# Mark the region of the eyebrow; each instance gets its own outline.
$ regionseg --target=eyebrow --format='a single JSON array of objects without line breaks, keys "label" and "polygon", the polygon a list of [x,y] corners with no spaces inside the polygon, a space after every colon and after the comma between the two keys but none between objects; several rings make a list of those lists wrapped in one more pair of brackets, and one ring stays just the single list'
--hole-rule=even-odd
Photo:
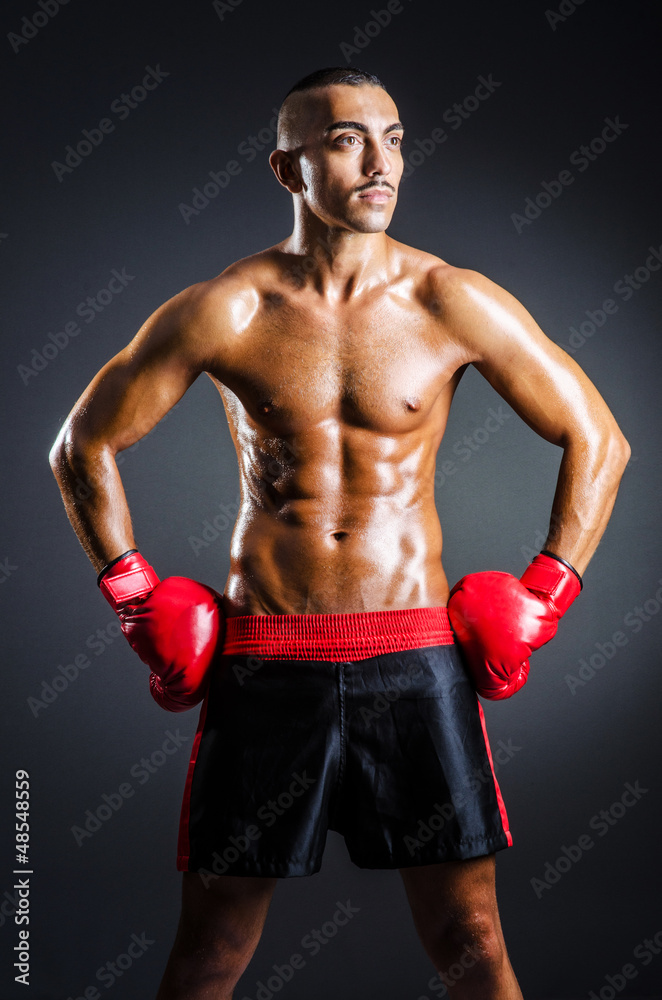
[{"label": "eyebrow", "polygon": [[[360,131],[366,134],[370,131],[364,124],[354,121],[337,121],[325,128],[324,132],[327,134],[336,130],[349,129]],[[395,122],[388,126],[384,130],[383,135],[395,130],[405,131],[402,122]]]}]

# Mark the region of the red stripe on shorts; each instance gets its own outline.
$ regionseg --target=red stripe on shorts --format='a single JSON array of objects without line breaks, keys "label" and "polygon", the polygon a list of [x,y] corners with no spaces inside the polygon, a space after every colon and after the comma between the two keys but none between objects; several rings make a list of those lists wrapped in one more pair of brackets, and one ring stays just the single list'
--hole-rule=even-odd
[{"label": "red stripe on shorts", "polygon": [[509,829],[509,823],[505,806],[497,779],[495,774],[493,760],[488,738],[482,706],[478,700],[480,719],[494,783],[498,806],[504,832],[507,838],[508,846],[512,846],[513,842],[512,836]]},{"label": "red stripe on shorts", "polygon": [[193,744],[187,775],[180,816],[179,833],[177,855],[177,871],[187,871],[190,853],[189,826],[191,793],[193,776],[206,716],[208,700],[208,693],[204,700],[200,715],[197,729]]},{"label": "red stripe on shorts", "polygon": [[296,615],[262,615],[231,617],[227,619],[223,651],[227,655],[258,655],[268,659],[300,660],[353,661],[387,653],[432,646],[453,644],[454,640],[445,606],[358,613]]}]

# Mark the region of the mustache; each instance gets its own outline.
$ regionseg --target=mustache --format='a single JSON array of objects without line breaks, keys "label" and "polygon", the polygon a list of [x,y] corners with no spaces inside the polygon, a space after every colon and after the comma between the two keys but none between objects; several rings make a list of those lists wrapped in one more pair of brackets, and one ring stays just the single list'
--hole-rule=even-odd
[{"label": "mustache", "polygon": [[372,181],[356,189],[356,192],[361,192],[369,190],[374,188],[381,189],[389,189],[393,192],[395,192],[395,189],[392,185],[385,181]]}]

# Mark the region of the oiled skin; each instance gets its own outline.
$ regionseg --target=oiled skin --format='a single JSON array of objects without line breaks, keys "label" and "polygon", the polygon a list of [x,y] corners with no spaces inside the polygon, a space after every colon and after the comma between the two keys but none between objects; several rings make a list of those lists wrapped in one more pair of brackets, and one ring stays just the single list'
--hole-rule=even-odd
[{"label": "oiled skin", "polygon": [[[279,181],[293,196],[295,223],[292,235],[277,246],[237,263],[210,281],[191,286],[156,310],[129,345],[101,370],[73,408],[52,450],[51,461],[71,521],[96,570],[137,543],[114,456],[149,432],[203,371],[211,376],[222,395],[239,460],[242,502],[231,544],[231,569],[223,597],[227,615],[354,612],[444,605],[449,589],[441,564],[442,536],[434,501],[435,458],[455,388],[470,362],[537,433],[563,448],[547,546],[583,572],[604,531],[630,450],[601,396],[572,359],[547,339],[530,315],[512,296],[475,272],[460,269],[386,237],[403,168],[397,107],[382,88],[336,85],[292,97],[289,119],[269,160]],[[522,1000],[505,947],[496,904],[493,855],[400,870],[420,938],[436,970],[452,968],[470,952],[477,959],[452,988],[453,1000]],[[208,887],[197,872],[185,872],[180,927],[158,994],[160,1000],[230,1000],[259,940],[277,879],[222,876]]]},{"label": "oiled skin", "polygon": [[256,313],[248,329],[236,340],[231,356],[211,374],[217,378],[239,454],[242,479],[242,508],[231,546],[232,565],[225,593],[232,613],[322,613],[444,605],[449,591],[441,563],[441,532],[434,501],[435,459],[464,357],[461,348],[441,339],[438,325],[428,311],[430,292],[420,270],[432,262],[394,245],[393,255],[399,262],[395,279],[366,296],[359,309],[338,309],[333,317],[324,316],[312,297],[293,288],[282,275],[288,257],[276,251],[264,255],[257,266],[265,283],[254,296]]},{"label": "oiled skin", "polygon": [[[547,545],[583,572],[605,528],[629,450],[606,404],[575,362],[546,337],[524,307],[490,280],[392,240],[384,231],[393,212],[402,168],[397,110],[390,97],[379,88],[335,86],[316,91],[302,111],[303,130],[294,153],[277,150],[270,159],[278,179],[294,196],[295,226],[292,235],[274,247],[238,262],[215,278],[186,288],[155,311],[131,343],[102,369],[75,405],[52,450],[52,462],[70,519],[96,569],[136,544],[114,455],[150,431],[202,372],[209,373],[222,395],[238,455],[242,502],[231,544],[231,568],[224,594],[227,615],[372,611],[446,604],[449,588],[441,563],[442,536],[434,501],[435,459],[455,389],[466,366],[472,362],[532,428],[564,449]],[[381,189],[389,203],[379,204],[365,197]],[[91,490],[75,490],[81,479]]]}]

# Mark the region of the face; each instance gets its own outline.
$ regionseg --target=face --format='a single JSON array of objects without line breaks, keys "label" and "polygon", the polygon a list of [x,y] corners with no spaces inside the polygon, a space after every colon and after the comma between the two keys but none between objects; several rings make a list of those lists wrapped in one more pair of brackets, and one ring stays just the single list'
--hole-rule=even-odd
[{"label": "face", "polygon": [[370,86],[333,85],[293,95],[297,100],[293,107],[291,138],[289,158],[295,175],[293,193],[300,194],[309,210],[325,223],[363,233],[382,232],[389,226],[396,202],[398,187],[403,169],[401,146],[403,131],[394,102],[382,88]]}]

